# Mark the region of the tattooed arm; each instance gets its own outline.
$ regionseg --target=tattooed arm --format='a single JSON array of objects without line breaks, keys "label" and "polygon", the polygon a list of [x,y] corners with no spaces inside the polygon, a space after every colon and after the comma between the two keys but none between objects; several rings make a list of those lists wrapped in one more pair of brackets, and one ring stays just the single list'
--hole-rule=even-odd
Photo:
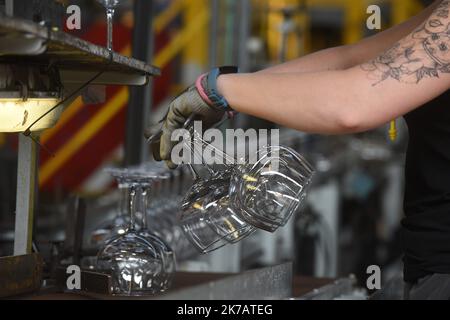
[{"label": "tattooed arm", "polygon": [[391,48],[371,61],[346,70],[309,73],[253,74],[235,74],[219,76],[218,88],[235,110],[273,121],[280,124],[307,132],[335,134],[365,131],[379,126],[420,106],[449,89],[450,81],[450,0],[444,0],[421,26],[398,42]]},{"label": "tattooed arm", "polygon": [[374,58],[379,54],[389,48],[395,43],[410,33],[425,21],[442,0],[435,0],[432,4],[418,14],[403,23],[364,39],[355,44],[336,47],[322,50],[288,62],[262,70],[261,73],[280,73],[303,72],[314,72],[330,70],[343,70],[354,66]]},{"label": "tattooed arm", "polygon": [[449,27],[450,19],[449,1],[444,1],[426,22],[405,39],[397,43],[390,49],[373,60],[362,65],[362,69],[368,72],[371,79],[375,80],[374,86],[381,82],[391,78],[404,83],[418,83],[426,77],[434,77],[438,78],[441,73],[450,73],[450,31]]}]

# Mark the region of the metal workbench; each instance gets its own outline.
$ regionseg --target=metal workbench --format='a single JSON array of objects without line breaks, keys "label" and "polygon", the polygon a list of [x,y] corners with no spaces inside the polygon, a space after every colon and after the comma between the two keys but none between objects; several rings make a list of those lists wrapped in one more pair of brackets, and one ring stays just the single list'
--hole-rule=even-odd
[{"label": "metal workbench", "polygon": [[[160,71],[157,67],[149,65],[141,61],[110,51],[103,47],[91,43],[79,38],[75,37],[56,28],[48,27],[26,20],[14,17],[10,17],[0,13],[0,62],[34,63],[45,65],[49,63],[61,70],[66,70],[89,71],[93,72],[101,70],[106,65],[108,65],[107,73],[119,73],[126,76],[141,77],[155,76],[160,75]],[[123,79],[120,79],[120,84],[126,84]],[[110,56],[112,53],[112,60],[110,64]]]},{"label": "metal workbench", "polygon": [[50,288],[44,289],[36,293],[19,297],[23,299],[40,300],[60,299],[64,300],[75,299],[128,299],[151,300],[219,300],[260,300],[300,299],[323,292],[320,288],[325,288],[336,283],[331,279],[322,279],[310,277],[292,276],[292,263],[285,263],[280,265],[252,270],[237,274],[223,273],[183,272],[176,272],[172,287],[164,294],[152,296],[134,297],[114,296],[99,293],[61,290],[57,290]]}]

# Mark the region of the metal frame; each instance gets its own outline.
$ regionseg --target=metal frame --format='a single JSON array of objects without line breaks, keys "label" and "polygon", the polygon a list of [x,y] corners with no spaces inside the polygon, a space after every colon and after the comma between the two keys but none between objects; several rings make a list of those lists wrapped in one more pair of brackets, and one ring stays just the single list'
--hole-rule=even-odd
[{"label": "metal frame", "polygon": [[0,298],[31,292],[39,289],[41,286],[43,270],[43,261],[41,255],[34,253],[36,254],[31,254],[16,256],[0,257]]},{"label": "metal frame", "polygon": [[[130,88],[130,97],[127,112],[127,116],[125,142],[125,166],[137,165],[143,162],[148,156],[145,151],[145,140],[142,133],[147,125],[151,103],[151,83],[145,86]],[[135,0],[134,7],[134,12],[135,22],[133,32],[133,37],[132,52],[134,58],[144,61],[151,61],[153,53],[153,34],[152,30],[153,14],[153,1],[145,0]]]},{"label": "metal frame", "polygon": [[14,12],[13,9],[14,0],[5,0],[5,12],[8,16],[12,16]]},{"label": "metal frame", "polygon": [[196,286],[191,287],[162,295],[154,298],[158,300],[230,300],[254,300],[263,299],[267,300],[280,299],[285,299],[292,296],[292,263],[285,263],[279,265],[253,270],[230,276],[223,279]]},{"label": "metal frame", "polygon": [[355,290],[356,280],[354,276],[349,276],[351,277],[338,279],[332,283],[323,287],[315,289],[311,292],[304,295],[298,298],[294,298],[290,300],[330,300],[337,299],[344,296],[349,295]]},{"label": "metal frame", "polygon": [[[18,18],[5,16],[0,14],[0,35],[7,35],[7,39],[0,38],[0,39],[9,43],[7,55],[2,52],[0,59],[1,62],[41,65],[47,65],[51,62],[53,66],[59,69],[80,71],[81,70],[93,72],[103,70],[110,71],[123,74],[132,75],[146,79],[151,76],[160,75],[160,70],[156,67],[139,60],[127,57],[115,52],[111,52],[105,48],[91,43],[58,30],[50,29],[30,21]],[[43,43],[43,49],[27,55],[23,52],[16,52],[16,48],[11,45],[12,40],[14,44],[19,43],[32,43],[39,41]]]},{"label": "metal frame", "polygon": [[17,176],[16,214],[15,219],[14,250],[14,256],[20,255],[30,254],[32,246],[32,237],[36,182],[37,173],[36,169],[38,153],[38,148],[34,141],[23,135],[19,135],[18,163]]},{"label": "metal frame", "polygon": [[248,50],[247,45],[250,35],[251,11],[251,4],[249,0],[242,0],[238,3],[240,4],[239,31],[239,37],[238,42],[239,40],[238,51],[238,64],[241,72],[249,72],[250,67],[249,62],[249,54]]}]

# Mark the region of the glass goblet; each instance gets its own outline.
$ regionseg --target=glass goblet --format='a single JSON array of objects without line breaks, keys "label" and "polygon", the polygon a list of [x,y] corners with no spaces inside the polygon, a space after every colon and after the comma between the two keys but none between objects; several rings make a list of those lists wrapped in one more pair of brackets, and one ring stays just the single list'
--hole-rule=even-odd
[{"label": "glass goblet", "polygon": [[97,270],[111,274],[113,293],[119,295],[145,295],[163,292],[169,288],[175,269],[175,257],[169,246],[165,244],[163,240],[148,231],[146,222],[147,196],[152,179],[158,178],[155,174],[125,170],[116,170],[113,174],[119,182],[119,187],[128,189],[129,194],[128,198],[129,202],[128,209],[130,217],[130,225],[124,234],[118,235],[106,242],[99,252],[97,258]]}]

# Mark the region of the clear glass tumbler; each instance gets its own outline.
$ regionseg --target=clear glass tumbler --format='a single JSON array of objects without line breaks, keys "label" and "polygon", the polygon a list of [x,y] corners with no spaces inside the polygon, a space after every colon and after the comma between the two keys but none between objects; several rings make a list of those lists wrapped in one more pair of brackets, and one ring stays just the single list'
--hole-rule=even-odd
[{"label": "clear glass tumbler", "polygon": [[269,146],[258,151],[258,160],[253,164],[248,164],[236,167],[230,185],[230,195],[231,203],[240,213],[243,219],[255,227],[271,232],[287,223],[293,213],[298,212],[306,197],[309,186],[310,187],[314,171],[310,164],[300,155],[291,148],[280,146]]}]

